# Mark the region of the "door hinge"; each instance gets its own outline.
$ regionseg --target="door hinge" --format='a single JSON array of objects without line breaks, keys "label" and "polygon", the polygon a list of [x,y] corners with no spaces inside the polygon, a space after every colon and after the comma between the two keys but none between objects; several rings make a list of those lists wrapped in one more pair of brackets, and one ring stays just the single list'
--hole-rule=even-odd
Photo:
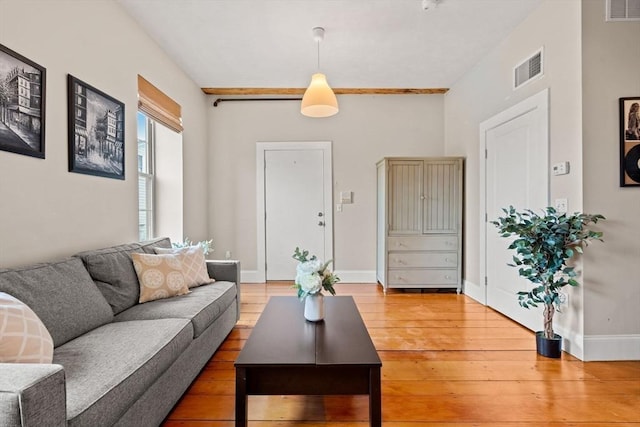
[{"label": "door hinge", "polygon": [[485,149],[485,159],[488,159],[488,149]]},{"label": "door hinge", "polygon": [[488,286],[488,279],[486,275],[484,279],[485,283],[485,286]]},{"label": "door hinge", "polygon": [[485,213],[485,222],[488,222],[488,213]]}]

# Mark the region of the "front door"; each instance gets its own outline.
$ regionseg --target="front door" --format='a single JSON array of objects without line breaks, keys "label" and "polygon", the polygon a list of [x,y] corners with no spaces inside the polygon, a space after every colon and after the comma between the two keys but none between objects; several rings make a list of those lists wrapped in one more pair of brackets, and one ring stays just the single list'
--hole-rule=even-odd
[{"label": "front door", "polygon": [[322,149],[282,149],[266,150],[264,154],[265,162],[264,176],[265,192],[265,240],[266,280],[293,280],[295,276],[296,262],[292,257],[296,246],[306,250],[322,259],[325,255],[327,214],[331,214],[331,200],[328,201],[329,213],[325,207],[325,155]]}]

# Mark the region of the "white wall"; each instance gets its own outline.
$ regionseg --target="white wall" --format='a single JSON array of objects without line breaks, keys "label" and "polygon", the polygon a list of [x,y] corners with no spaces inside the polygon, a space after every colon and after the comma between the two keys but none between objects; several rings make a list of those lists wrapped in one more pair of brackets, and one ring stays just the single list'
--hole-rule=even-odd
[{"label": "white wall", "polygon": [[[213,257],[223,258],[226,251],[232,251],[232,257],[242,260],[243,272],[250,273],[256,271],[256,143],[260,141],[333,141],[334,239],[335,270],[368,275],[375,281],[376,210],[376,162],[386,156],[439,156],[443,154],[443,95],[418,95],[384,96],[352,95],[338,97],[340,113],[330,118],[314,119],[301,116],[299,101],[263,102],[234,102],[222,103],[217,107],[209,107],[210,131],[210,212],[209,225],[216,250]],[[335,205],[340,191],[354,191],[354,204],[344,206],[343,212],[335,212]]]},{"label": "white wall", "polygon": [[582,55],[583,93],[584,211],[601,213],[607,217],[601,228],[604,232],[604,244],[594,244],[585,252],[584,269],[585,273],[584,298],[585,360],[601,360],[626,358],[640,360],[640,316],[638,312],[640,301],[640,187],[619,187],[619,118],[618,97],[640,96],[640,22],[604,22],[604,0],[583,1],[582,25],[583,41]]},{"label": "white wall", "polygon": [[[142,75],[182,105],[185,130],[183,135],[185,171],[185,234],[197,241],[207,236],[206,170],[206,96],[159,48],[120,7],[116,2],[108,0],[77,1],[67,0],[1,0],[0,5],[0,42],[46,68],[46,160],[0,151],[0,268],[66,256],[78,251],[137,240],[137,185],[136,150],[137,73]],[[69,73],[125,103],[125,181],[67,172],[67,77]]]},{"label": "white wall", "polygon": [[[545,88],[549,88],[550,108],[550,165],[560,161],[570,161],[571,171],[569,175],[550,177],[550,200],[561,197],[568,199],[569,211],[582,210],[582,148],[581,109],[582,87],[581,82],[580,1],[547,0],[472,70],[456,83],[445,96],[445,154],[466,156],[465,241],[464,277],[469,286],[483,287],[484,279],[480,277],[480,249],[479,244],[481,211],[479,213],[479,126],[482,122]],[[574,348],[569,351],[580,353],[582,338],[582,288],[570,289],[570,307],[554,317],[554,324],[571,342]],[[544,75],[514,91],[512,87],[512,68],[537,51],[540,47],[544,47]]]}]

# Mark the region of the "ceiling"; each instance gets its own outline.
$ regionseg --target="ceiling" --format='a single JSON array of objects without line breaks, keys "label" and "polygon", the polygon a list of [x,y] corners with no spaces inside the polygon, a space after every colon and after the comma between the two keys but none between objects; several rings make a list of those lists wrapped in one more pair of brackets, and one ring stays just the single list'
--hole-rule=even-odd
[{"label": "ceiling", "polygon": [[329,84],[335,88],[449,88],[532,12],[543,0],[443,0],[424,11],[422,0],[117,0],[176,63],[202,88],[302,88],[308,85],[311,74],[317,71],[317,46],[312,35],[312,27],[321,26],[326,30],[324,41],[320,43],[320,70],[326,74]]}]

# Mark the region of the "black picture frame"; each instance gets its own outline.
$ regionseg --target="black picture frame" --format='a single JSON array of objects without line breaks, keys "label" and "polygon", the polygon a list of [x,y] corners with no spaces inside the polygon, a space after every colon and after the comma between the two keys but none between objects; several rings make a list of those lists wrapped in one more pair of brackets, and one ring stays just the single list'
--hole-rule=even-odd
[{"label": "black picture frame", "polygon": [[125,119],[125,104],[71,75],[68,75],[68,138],[69,172],[79,173],[124,180],[125,176],[125,148],[124,143]]},{"label": "black picture frame", "polygon": [[620,116],[620,187],[640,187],[640,96],[619,98]]},{"label": "black picture frame", "polygon": [[45,159],[45,121],[46,69],[34,62],[5,46],[0,43],[0,150]]}]

